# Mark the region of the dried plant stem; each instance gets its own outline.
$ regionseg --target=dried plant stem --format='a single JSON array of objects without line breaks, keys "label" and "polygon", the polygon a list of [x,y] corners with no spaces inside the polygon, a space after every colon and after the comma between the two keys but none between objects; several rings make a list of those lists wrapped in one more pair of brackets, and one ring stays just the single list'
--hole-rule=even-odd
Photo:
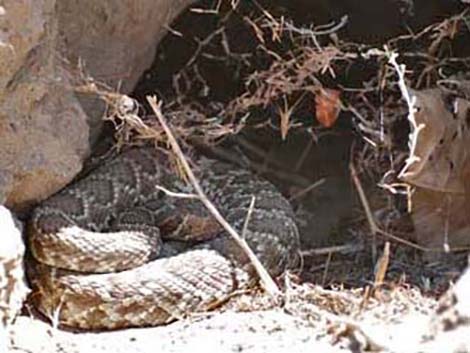
[{"label": "dried plant stem", "polygon": [[300,253],[302,257],[327,255],[331,253],[340,253],[342,254],[358,252],[363,250],[364,246],[361,244],[344,244],[346,245],[341,245],[325,247],[321,248],[310,249],[301,251]]},{"label": "dried plant stem", "polygon": [[358,193],[366,215],[372,235],[372,255],[374,262],[377,254],[376,243],[376,235],[378,231],[378,227],[372,214],[369,203],[366,196],[359,179],[357,175],[357,172],[355,168],[353,162],[350,165],[350,172],[353,179],[354,184]]},{"label": "dried plant stem", "polygon": [[162,186],[158,185],[154,186],[159,190],[163,192],[167,195],[171,197],[183,198],[190,199],[195,199],[195,198],[199,199],[199,196],[195,194],[191,194],[175,192],[169,190]]},{"label": "dried plant stem", "polygon": [[410,152],[403,168],[400,172],[398,177],[401,178],[413,173],[409,173],[410,166],[415,163],[420,161],[420,157],[416,155],[416,151],[419,134],[426,126],[422,123],[418,125],[415,118],[416,107],[415,109],[416,97],[412,95],[405,82],[405,65],[399,65],[396,60],[399,54],[393,52],[389,54],[389,62],[393,67],[395,69],[398,76],[398,84],[402,95],[405,100],[408,107],[408,114],[407,118],[410,123],[412,130],[410,134],[409,145]]},{"label": "dried plant stem", "polygon": [[218,210],[206,196],[200,184],[189,165],[178,143],[171,130],[167,124],[164,118],[159,105],[155,96],[152,97],[148,96],[147,99],[158,120],[166,134],[170,145],[180,161],[183,168],[197,195],[205,206],[215,218],[245,252],[249,258],[258,274],[262,285],[268,294],[275,296],[281,292],[267,271],[257,258],[244,239],[238,235],[237,231],[225,220]]},{"label": "dried plant stem", "polygon": [[387,241],[384,246],[384,249],[382,254],[376,264],[375,271],[374,288],[378,288],[380,286],[384,283],[385,276],[388,269],[389,264],[390,260],[390,242]]},{"label": "dried plant stem", "polygon": [[244,239],[246,234],[251,217],[254,207],[256,199],[255,196],[252,196],[247,214],[245,220],[242,231],[242,238]]},{"label": "dried plant stem", "polygon": [[292,195],[289,199],[290,203],[291,202],[294,200],[301,198],[307,194],[314,189],[320,186],[325,183],[326,179],[327,178],[321,178],[307,187]]},{"label": "dried plant stem", "polygon": [[366,215],[372,234],[375,236],[377,233],[383,236],[409,246],[416,249],[423,251],[431,251],[435,249],[426,248],[412,242],[389,233],[381,229],[377,224],[373,215],[368,201],[358,176],[355,167],[351,162],[350,166],[350,170],[353,181],[360,198],[360,200],[365,211]]}]

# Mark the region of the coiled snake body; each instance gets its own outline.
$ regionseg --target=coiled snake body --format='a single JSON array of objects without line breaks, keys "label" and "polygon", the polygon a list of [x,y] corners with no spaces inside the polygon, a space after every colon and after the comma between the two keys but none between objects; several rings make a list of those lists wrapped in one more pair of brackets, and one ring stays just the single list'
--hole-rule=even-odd
[{"label": "coiled snake body", "polygon": [[[179,197],[163,192],[159,185],[174,192],[191,193],[191,188],[170,172],[168,157],[162,152],[150,147],[129,148],[115,158],[108,161],[79,181],[67,187],[41,204],[33,212],[28,229],[29,244],[33,259],[29,262],[30,276],[35,292],[32,298],[37,308],[49,317],[57,317],[62,325],[88,329],[108,329],[162,324],[189,313],[208,309],[248,283],[252,274],[246,256],[207,211],[199,200]],[[291,207],[285,198],[269,183],[245,171],[223,163],[202,158],[198,162],[197,175],[206,194],[227,220],[239,231],[243,229],[250,203],[255,200],[254,207],[243,234],[252,249],[271,274],[277,275],[295,262],[299,245],[298,232]]]}]

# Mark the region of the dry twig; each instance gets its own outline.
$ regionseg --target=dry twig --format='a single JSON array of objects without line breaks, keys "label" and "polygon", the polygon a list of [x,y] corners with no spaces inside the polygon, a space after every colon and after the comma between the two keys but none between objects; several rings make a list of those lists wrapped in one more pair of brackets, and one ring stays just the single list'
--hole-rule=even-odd
[{"label": "dry twig", "polygon": [[390,242],[387,241],[384,246],[384,248],[383,252],[376,265],[375,272],[374,287],[377,287],[382,285],[384,281],[386,273],[387,272],[390,259]]},{"label": "dry twig", "polygon": [[311,256],[327,255],[331,253],[339,253],[344,254],[349,253],[358,252],[363,250],[363,245],[361,244],[347,244],[343,245],[339,245],[319,248],[310,249],[301,251],[301,253],[300,253],[302,257]]},{"label": "dry twig", "polygon": [[378,226],[373,215],[368,201],[357,174],[357,172],[353,164],[351,162],[350,167],[351,175],[353,179],[354,184],[358,193],[368,221],[371,232],[374,235],[379,234],[403,244],[407,245],[413,248],[423,251],[428,251],[432,250],[421,246],[412,242],[406,240],[384,231]]},{"label": "dry twig", "polygon": [[237,231],[225,220],[218,210],[209,199],[208,199],[188,163],[178,143],[171,130],[167,124],[164,118],[159,105],[155,97],[146,97],[158,120],[166,134],[169,142],[173,150],[177,156],[190,182],[199,196],[201,201],[215,218],[246,253],[252,263],[260,278],[261,283],[268,294],[275,296],[281,292],[267,271],[259,261],[244,239],[238,235]]}]

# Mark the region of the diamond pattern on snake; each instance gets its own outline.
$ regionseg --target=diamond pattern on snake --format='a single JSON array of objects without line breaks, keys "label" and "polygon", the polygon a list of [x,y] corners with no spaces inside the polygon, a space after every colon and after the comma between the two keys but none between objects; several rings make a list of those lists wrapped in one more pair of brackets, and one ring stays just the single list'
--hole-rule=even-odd
[{"label": "diamond pattern on snake", "polygon": [[[169,159],[165,153],[152,147],[131,147],[113,159],[108,160],[85,176],[43,202],[34,210],[28,225],[28,241],[32,256],[28,263],[29,274],[34,290],[32,299],[36,308],[48,318],[58,318],[61,325],[85,329],[109,329],[161,325],[195,312],[208,310],[235,291],[253,282],[254,274],[246,255],[210,214],[199,200],[172,196],[162,191],[158,185],[175,192],[191,194],[192,188],[171,171]],[[244,236],[252,250],[272,275],[277,275],[296,264],[299,247],[298,231],[290,204],[272,184],[248,171],[222,162],[199,157],[195,172],[206,194],[230,224],[241,233],[253,196],[255,203]]]}]

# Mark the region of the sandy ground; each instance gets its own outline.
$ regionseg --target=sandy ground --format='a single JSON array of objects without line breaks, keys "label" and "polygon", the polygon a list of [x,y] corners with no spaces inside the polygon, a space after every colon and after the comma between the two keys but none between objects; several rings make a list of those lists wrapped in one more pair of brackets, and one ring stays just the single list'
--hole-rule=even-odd
[{"label": "sandy ground", "polygon": [[202,314],[181,320],[165,326],[150,328],[130,329],[107,332],[73,332],[54,328],[49,324],[32,317],[20,316],[11,329],[11,352],[58,352],[83,353],[106,352],[116,353],[123,352],[284,352],[395,352],[399,353],[416,352],[467,352],[464,341],[470,341],[470,329],[468,325],[446,332],[444,336],[430,339],[431,325],[437,301],[423,296],[414,288],[397,288],[378,292],[364,303],[362,290],[326,290],[318,286],[302,285],[285,291],[282,304],[274,304],[264,295],[257,293],[243,294],[229,302],[220,312]]}]

